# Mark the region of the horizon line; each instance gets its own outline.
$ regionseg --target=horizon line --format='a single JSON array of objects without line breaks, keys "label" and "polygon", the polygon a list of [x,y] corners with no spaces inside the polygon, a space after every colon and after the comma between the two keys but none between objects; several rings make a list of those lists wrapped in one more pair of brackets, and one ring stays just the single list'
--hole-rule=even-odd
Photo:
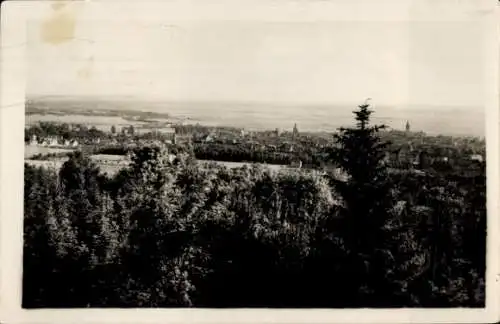
[{"label": "horizon line", "polygon": [[[90,100],[119,101],[119,99],[126,99],[135,101],[150,102],[202,103],[218,103],[263,105],[288,106],[301,106],[305,105],[324,106],[352,106],[355,108],[363,104],[368,97],[358,102],[334,101],[285,101],[281,100],[277,101],[263,100],[235,99],[201,99],[179,98],[165,98],[157,97],[149,98],[145,96],[133,95],[93,95],[71,94],[49,94],[45,95],[41,94],[26,94],[26,101],[34,100],[53,99],[71,99]],[[448,104],[416,103],[377,103],[375,99],[371,98],[371,102],[375,101],[375,103],[368,104],[373,107],[398,108],[398,107],[417,108],[450,108],[454,109],[479,108],[482,104],[472,105]],[[486,109],[486,107],[481,108]]]}]

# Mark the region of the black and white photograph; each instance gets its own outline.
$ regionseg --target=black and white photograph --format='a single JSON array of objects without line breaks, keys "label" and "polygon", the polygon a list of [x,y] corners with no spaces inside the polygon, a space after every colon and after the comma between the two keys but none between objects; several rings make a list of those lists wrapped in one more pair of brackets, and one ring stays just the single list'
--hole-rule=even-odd
[{"label": "black and white photograph", "polygon": [[[174,0],[163,7],[113,4],[98,9],[79,1],[45,1],[25,22],[24,65],[24,122],[22,216],[22,250],[19,296],[22,309],[264,309],[486,309],[487,279],[489,244],[489,218],[499,216],[490,207],[490,158],[488,117],[492,102],[487,77],[490,38],[485,30],[494,13],[485,1],[458,1],[461,15],[442,14],[456,2],[449,0],[433,7],[429,1],[382,2],[396,13],[381,6],[371,17],[365,1],[334,1],[340,12],[351,13],[354,18],[308,9],[307,1],[290,1],[292,5],[277,10],[279,1],[269,1],[269,11],[261,15],[229,4],[227,14],[193,1],[184,11],[172,12]],[[428,20],[418,13],[436,11]],[[311,1],[317,10],[323,1]]]}]

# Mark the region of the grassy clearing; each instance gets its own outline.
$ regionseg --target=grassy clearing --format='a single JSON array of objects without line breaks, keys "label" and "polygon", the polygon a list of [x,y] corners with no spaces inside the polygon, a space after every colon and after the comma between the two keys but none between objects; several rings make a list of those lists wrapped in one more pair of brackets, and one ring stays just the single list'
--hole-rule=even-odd
[{"label": "grassy clearing", "polygon": [[[41,168],[56,170],[56,171],[60,170],[62,166],[67,159],[47,160],[49,161],[38,160],[34,160],[26,159],[25,162],[29,165],[37,167],[43,167]],[[98,163],[99,168],[101,171],[101,173],[111,176],[115,175],[120,170],[126,166],[126,164],[117,164],[119,163],[114,164]]]},{"label": "grassy clearing", "polygon": [[[125,167],[130,163],[126,156],[120,155],[97,154],[90,157],[99,167],[103,173],[107,173],[109,175],[114,175],[121,169]],[[56,158],[48,160],[35,160],[27,158],[26,157],[25,162],[33,166],[56,169],[56,170],[60,169],[67,158]],[[235,162],[213,161],[200,160],[200,163],[205,164],[214,163],[225,166],[229,168],[239,168],[246,165],[250,166],[254,163],[248,162]],[[285,165],[262,164],[263,166],[268,168],[272,171],[278,172],[289,167]]]},{"label": "grassy clearing", "polygon": [[[200,162],[204,164],[215,163],[221,165],[222,165],[228,168],[240,168],[246,165],[250,166],[257,163],[249,162],[228,162],[224,161],[204,160],[200,160]],[[289,167],[289,166],[285,165],[267,164],[262,164],[263,166],[268,168],[276,172]]]},{"label": "grassy clearing", "polygon": [[90,156],[90,158],[95,161],[117,162],[124,162],[128,161],[126,157],[127,156],[122,155],[102,154],[97,154]]},{"label": "grassy clearing", "polygon": [[33,146],[25,146],[25,148],[24,155],[25,159],[30,159],[29,158],[39,154],[64,153],[65,152],[69,153],[73,151],[72,149],[53,148],[49,147]]},{"label": "grassy clearing", "polygon": [[[99,167],[102,173],[106,173],[111,176],[117,173],[121,169],[127,166],[129,162],[125,156],[100,154],[91,155],[90,157]],[[25,162],[32,166],[41,167],[49,169],[59,170],[68,158],[52,158],[48,160],[39,160],[31,159],[25,155]],[[44,151],[37,151],[32,156],[38,153],[52,153],[57,152],[66,151],[70,152],[72,150],[41,148],[42,149],[48,149]]]}]

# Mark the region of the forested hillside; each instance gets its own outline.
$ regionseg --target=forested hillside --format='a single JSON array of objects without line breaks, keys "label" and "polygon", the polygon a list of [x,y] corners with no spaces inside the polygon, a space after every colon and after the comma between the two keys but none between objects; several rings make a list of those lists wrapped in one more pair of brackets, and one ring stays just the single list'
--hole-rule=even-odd
[{"label": "forested hillside", "polygon": [[451,169],[416,173],[403,169],[396,173],[389,172],[383,160],[387,144],[379,137],[381,127],[369,125],[370,110],[364,104],[356,112],[357,127],[339,130],[330,158],[349,175],[348,181],[337,180],[334,176],[310,170],[286,170],[276,173],[259,166],[230,169],[217,165],[201,168],[192,153],[180,154],[171,162],[165,149],[153,147],[136,148],[131,165],[111,178],[101,175],[98,167],[85,154],[75,153],[58,172],[25,165],[23,307],[404,307],[483,307],[485,299],[486,177],[484,163],[478,163],[475,169],[458,165]]}]

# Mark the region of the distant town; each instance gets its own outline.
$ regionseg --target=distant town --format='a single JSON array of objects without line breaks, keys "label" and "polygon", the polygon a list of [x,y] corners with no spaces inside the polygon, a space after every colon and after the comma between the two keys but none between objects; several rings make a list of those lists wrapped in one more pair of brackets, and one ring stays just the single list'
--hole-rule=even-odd
[{"label": "distant town", "polygon": [[[178,124],[148,120],[144,125],[111,125],[108,130],[85,124],[41,121],[34,124],[27,125],[25,129],[26,158],[27,162],[36,165],[53,165],[48,162],[63,161],[69,151],[82,150],[96,156],[99,163],[107,166],[109,172],[113,173],[125,164],[127,153],[135,147],[150,146],[166,146],[174,152],[187,148],[193,151],[198,160],[213,161],[224,163],[229,166],[239,166],[245,163],[259,163],[278,167],[315,169],[324,170],[330,168],[329,151],[334,146],[332,133],[321,133],[301,132],[297,123],[293,124],[288,130],[279,129],[264,131],[248,131],[242,128],[228,127],[209,127],[198,124],[194,125]],[[417,171],[432,167],[445,168],[450,165],[474,162],[482,163],[485,159],[485,140],[475,137],[429,136],[422,132],[412,130],[410,120],[399,130],[392,129],[381,132],[383,139],[392,142],[385,154],[384,163],[393,168],[409,168]],[[141,117],[129,118],[129,120],[137,120]]]}]

